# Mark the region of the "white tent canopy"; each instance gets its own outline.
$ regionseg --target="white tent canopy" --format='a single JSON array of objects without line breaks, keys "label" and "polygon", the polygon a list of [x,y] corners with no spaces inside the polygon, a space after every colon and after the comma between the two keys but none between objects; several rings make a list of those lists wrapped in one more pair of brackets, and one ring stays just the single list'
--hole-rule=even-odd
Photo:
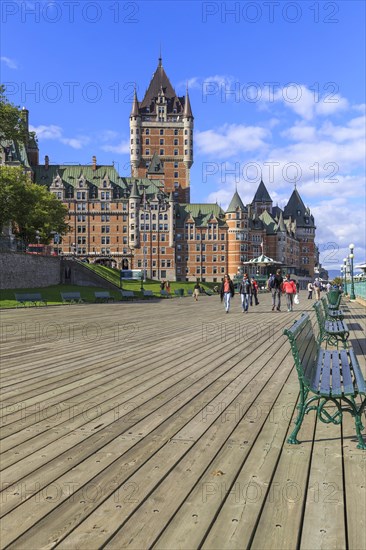
[{"label": "white tent canopy", "polygon": [[271,258],[270,258],[263,254],[262,254],[257,258],[255,258],[243,263],[243,264],[248,265],[270,266],[271,265],[282,265],[282,262],[276,261]]}]

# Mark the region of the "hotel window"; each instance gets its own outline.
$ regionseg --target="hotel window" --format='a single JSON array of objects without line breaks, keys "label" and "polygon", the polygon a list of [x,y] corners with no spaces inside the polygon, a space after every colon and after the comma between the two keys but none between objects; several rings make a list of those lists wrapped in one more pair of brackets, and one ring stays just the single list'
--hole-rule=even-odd
[{"label": "hotel window", "polygon": [[174,168],[178,168],[178,163],[176,160],[174,163]]},{"label": "hotel window", "polygon": [[145,143],[147,145],[151,144],[150,143],[150,142],[149,138],[146,138]]},{"label": "hotel window", "polygon": [[174,149],[174,155],[177,156],[178,154],[178,150],[176,149]]},{"label": "hotel window", "polygon": [[178,135],[178,129],[175,129],[174,131],[174,135]]},{"label": "hotel window", "polygon": [[164,135],[164,129],[160,129],[160,135]]},{"label": "hotel window", "polygon": [[177,146],[178,144],[178,139],[174,139],[174,145]]},{"label": "hotel window", "polygon": [[164,149],[160,149],[160,150],[159,154],[162,155],[164,155]]},{"label": "hotel window", "polygon": [[147,128],[145,132],[147,136],[148,135],[150,134],[150,130],[148,129]]}]

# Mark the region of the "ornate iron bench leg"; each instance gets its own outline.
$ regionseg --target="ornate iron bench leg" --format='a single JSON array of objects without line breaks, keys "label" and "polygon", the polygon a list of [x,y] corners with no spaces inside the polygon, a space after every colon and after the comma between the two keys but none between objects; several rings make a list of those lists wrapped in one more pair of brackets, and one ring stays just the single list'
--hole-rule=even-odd
[{"label": "ornate iron bench leg", "polygon": [[297,407],[299,412],[297,417],[295,421],[295,427],[291,434],[288,438],[286,443],[293,444],[300,444],[300,441],[298,441],[297,436],[302,424],[306,411],[307,406],[306,401],[309,391],[301,387],[300,394],[300,401]]},{"label": "ornate iron bench leg", "polygon": [[358,443],[357,448],[362,450],[366,450],[366,442],[363,438],[361,432],[364,428],[361,418],[362,415],[366,405],[366,397],[363,401],[359,408],[357,408],[357,406],[353,397],[349,397],[352,402],[354,406],[355,413],[354,413],[356,433],[357,435]]}]

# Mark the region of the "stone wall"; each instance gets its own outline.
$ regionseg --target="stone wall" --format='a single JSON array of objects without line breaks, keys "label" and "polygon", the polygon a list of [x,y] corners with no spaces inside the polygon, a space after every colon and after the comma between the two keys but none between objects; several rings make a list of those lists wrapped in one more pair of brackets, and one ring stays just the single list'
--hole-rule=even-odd
[{"label": "stone wall", "polygon": [[41,256],[17,253],[5,252],[1,252],[0,257],[0,289],[35,288],[59,284],[61,281],[61,259],[57,257]]},{"label": "stone wall", "polygon": [[92,286],[111,289],[115,290],[117,287],[97,274],[93,272],[81,263],[71,259],[66,259],[61,257],[41,256],[18,253],[4,252],[0,252],[0,289],[37,288],[60,284],[65,284],[83,286]]}]

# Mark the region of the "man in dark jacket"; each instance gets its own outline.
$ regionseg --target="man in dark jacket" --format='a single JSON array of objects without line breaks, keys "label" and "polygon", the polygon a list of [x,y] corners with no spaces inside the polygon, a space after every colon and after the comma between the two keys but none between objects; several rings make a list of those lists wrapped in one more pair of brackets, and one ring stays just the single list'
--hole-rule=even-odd
[{"label": "man in dark jacket", "polygon": [[[276,309],[280,312],[281,302],[281,298],[283,279],[280,268],[278,269],[275,275],[270,277],[268,284],[268,288],[272,294],[272,311]],[[276,296],[277,298],[277,309],[276,306]]]}]

